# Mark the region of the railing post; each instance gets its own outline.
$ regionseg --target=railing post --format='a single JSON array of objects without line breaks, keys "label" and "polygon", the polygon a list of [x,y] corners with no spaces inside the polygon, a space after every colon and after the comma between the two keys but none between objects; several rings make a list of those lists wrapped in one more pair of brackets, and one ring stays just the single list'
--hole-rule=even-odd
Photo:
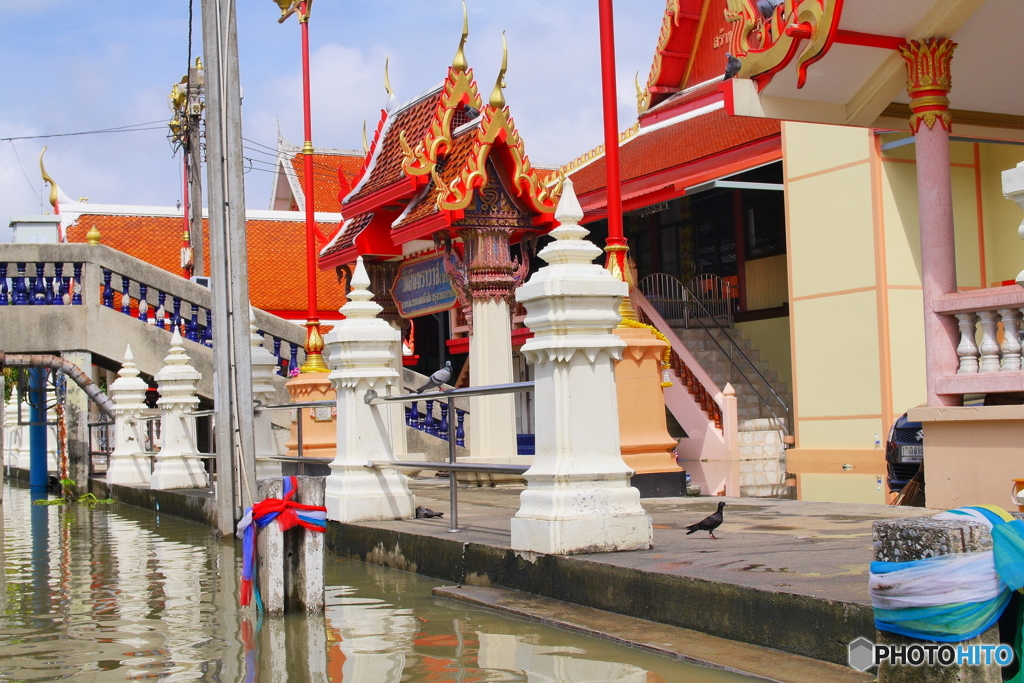
[{"label": "railing post", "polygon": [[976,344],[976,331],[977,315],[972,312],[956,314],[960,333],[960,342],[957,348],[959,359],[958,374],[973,374],[979,371],[978,357],[978,348]]},{"label": "railing post", "polygon": [[980,348],[981,353],[979,373],[1000,372],[1000,346],[997,340],[998,315],[996,311],[987,310],[979,313],[982,329],[982,342]]},{"label": "railing post", "polygon": [[1000,315],[1004,331],[1004,338],[1001,347],[1002,357],[1000,371],[1021,371],[1021,353],[1022,349],[1019,334],[1019,328],[1021,317],[1020,310],[1015,308],[1005,308],[998,311]]}]

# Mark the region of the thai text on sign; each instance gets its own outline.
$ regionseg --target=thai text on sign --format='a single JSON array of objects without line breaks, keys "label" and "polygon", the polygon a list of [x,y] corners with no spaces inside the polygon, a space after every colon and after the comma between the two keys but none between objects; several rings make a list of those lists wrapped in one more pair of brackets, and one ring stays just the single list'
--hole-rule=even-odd
[{"label": "thai text on sign", "polygon": [[458,299],[456,293],[445,270],[442,255],[434,255],[403,262],[399,268],[392,291],[393,298],[402,317],[409,318],[447,310],[453,307]]}]

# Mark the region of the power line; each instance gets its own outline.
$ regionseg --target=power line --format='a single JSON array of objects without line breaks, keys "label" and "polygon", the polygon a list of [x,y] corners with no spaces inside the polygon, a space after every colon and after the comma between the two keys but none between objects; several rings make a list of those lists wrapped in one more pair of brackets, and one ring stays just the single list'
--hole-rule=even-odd
[{"label": "power line", "polygon": [[14,144],[13,140],[8,140],[14,152],[20,168],[27,182],[39,201],[42,207],[42,199],[35,187],[34,187],[25,170],[20,159],[20,157]]},{"label": "power line", "polygon": [[163,121],[154,121],[139,124],[87,131],[41,135],[29,136],[17,136],[0,138],[0,141],[6,141],[38,139],[99,134],[129,132],[134,132],[163,129],[167,123]]}]

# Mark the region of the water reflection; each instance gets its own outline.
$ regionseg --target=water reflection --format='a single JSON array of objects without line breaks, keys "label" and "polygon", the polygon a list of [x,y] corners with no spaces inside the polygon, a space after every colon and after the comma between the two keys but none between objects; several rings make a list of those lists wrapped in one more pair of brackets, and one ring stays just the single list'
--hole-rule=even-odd
[{"label": "water reflection", "polygon": [[253,611],[237,607],[239,561],[234,544],[214,540],[207,528],[125,506],[72,507],[32,506],[28,490],[8,486],[4,493],[0,545],[5,571],[0,574],[0,679],[44,681],[74,678],[99,681],[162,679],[167,681],[326,682],[415,683],[419,682],[484,681],[661,683],[665,681],[720,682],[746,680],[739,676],[697,668],[679,662],[432,597],[429,590],[439,581],[356,562],[327,559],[327,609],[323,616],[291,615],[283,619],[258,619]]}]

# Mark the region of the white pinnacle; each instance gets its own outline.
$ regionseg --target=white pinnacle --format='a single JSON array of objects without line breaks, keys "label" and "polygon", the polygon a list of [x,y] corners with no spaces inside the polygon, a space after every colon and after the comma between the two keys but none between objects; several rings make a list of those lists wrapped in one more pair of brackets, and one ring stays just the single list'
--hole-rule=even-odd
[{"label": "white pinnacle", "polygon": [[355,269],[351,279],[351,291],[347,294],[348,302],[339,310],[347,319],[368,318],[374,318],[384,309],[373,301],[373,293],[368,290],[371,283],[361,256],[357,260]]}]

